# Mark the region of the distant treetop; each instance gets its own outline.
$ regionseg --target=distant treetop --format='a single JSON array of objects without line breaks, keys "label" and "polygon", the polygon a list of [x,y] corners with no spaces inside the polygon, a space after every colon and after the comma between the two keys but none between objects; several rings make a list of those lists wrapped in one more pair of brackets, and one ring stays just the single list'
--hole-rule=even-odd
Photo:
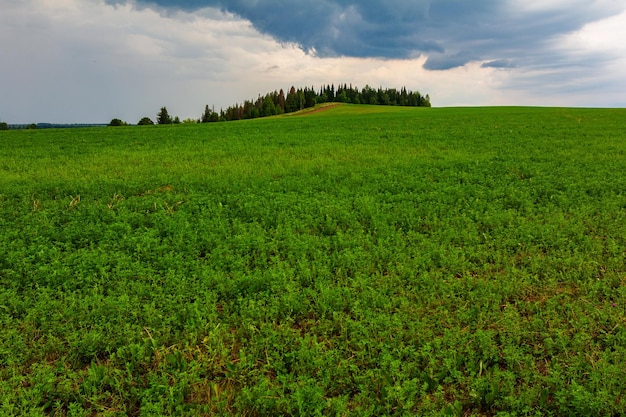
[{"label": "distant treetop", "polygon": [[129,124],[117,118],[113,118],[109,124],[109,126],[126,126]]},{"label": "distant treetop", "polygon": [[164,124],[170,124],[174,123],[172,118],[169,114],[166,107],[162,107],[158,114],[157,115],[157,124],[161,125]]},{"label": "distant treetop", "polygon": [[136,124],[141,125],[154,125],[154,122],[148,117],[144,117]]}]

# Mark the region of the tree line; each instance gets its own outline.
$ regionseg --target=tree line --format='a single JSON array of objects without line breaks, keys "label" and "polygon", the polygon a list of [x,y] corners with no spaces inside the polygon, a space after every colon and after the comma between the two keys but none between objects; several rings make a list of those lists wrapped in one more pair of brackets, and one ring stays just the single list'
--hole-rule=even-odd
[{"label": "tree line", "polygon": [[247,100],[240,104],[236,104],[218,113],[212,111],[206,107],[200,122],[240,120],[291,113],[323,103],[336,102],[359,104],[430,107],[430,99],[429,95],[423,96],[418,92],[409,91],[404,87],[400,89],[385,89],[381,87],[375,89],[367,85],[361,89],[344,84],[336,87],[332,84],[323,86],[318,90],[306,87],[297,89],[292,86],[286,95],[282,89],[259,97],[255,100]]},{"label": "tree line", "polygon": [[[318,90],[306,87],[297,89],[292,86],[286,95],[282,89],[258,97],[256,100],[246,100],[241,104],[235,104],[217,112],[206,104],[204,111],[199,119],[186,119],[181,122],[179,118],[171,116],[166,107],[162,107],[156,116],[156,124],[205,123],[259,118],[294,112],[315,106],[317,104],[335,102],[376,105],[431,107],[429,94],[424,96],[419,93],[408,90],[404,86],[400,89],[390,88],[384,89],[380,87],[376,89],[367,85],[361,89],[345,84],[336,86],[332,85],[324,85]],[[151,125],[155,124],[149,117],[143,117],[137,125]],[[110,126],[119,126],[128,124],[118,119],[112,119]]]},{"label": "tree line", "polygon": [[99,123],[43,123],[17,124],[12,124],[10,125],[5,122],[0,122],[0,130],[18,130],[27,129],[31,130],[38,129],[65,128],[74,128],[93,127],[104,126],[107,124]]}]

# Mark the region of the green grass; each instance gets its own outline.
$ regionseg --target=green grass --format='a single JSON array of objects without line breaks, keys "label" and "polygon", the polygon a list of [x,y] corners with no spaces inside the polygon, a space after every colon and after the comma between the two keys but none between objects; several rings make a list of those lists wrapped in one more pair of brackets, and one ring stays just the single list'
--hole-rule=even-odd
[{"label": "green grass", "polygon": [[625,415],[626,318],[626,110],[535,108],[405,108],[344,105],[304,115],[215,124],[0,132],[0,415],[121,415],[391,415]]}]

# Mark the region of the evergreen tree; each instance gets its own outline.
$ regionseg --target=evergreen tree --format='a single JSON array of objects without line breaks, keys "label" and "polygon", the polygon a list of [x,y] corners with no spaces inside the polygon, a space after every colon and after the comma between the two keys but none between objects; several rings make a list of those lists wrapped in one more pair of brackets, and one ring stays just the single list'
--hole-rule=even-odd
[{"label": "evergreen tree", "polygon": [[317,99],[316,101],[317,96],[313,87],[311,89],[305,88],[304,93],[305,100],[304,107],[309,108],[315,106],[316,103],[317,105]]},{"label": "evergreen tree", "polygon": [[296,94],[297,99],[296,99],[298,110],[301,110],[305,108],[305,104],[306,102],[304,92],[302,89],[298,89],[297,93]]},{"label": "evergreen tree", "polygon": [[207,123],[211,121],[213,113],[207,104],[203,113],[200,120],[202,124],[203,123]]},{"label": "evergreen tree", "polygon": [[245,100],[243,106],[243,119],[250,119],[255,118],[255,111],[254,113],[255,108],[254,104],[250,101],[249,100]]},{"label": "evergreen tree", "polygon": [[160,125],[167,124],[171,124],[174,122],[173,121],[166,108],[167,107],[162,107],[160,111],[157,115],[157,123]]},{"label": "evergreen tree", "polygon": [[286,100],[285,95],[283,89],[280,89],[280,91],[278,97],[278,105],[280,108],[281,109],[281,113],[284,113],[285,111],[285,105]]},{"label": "evergreen tree", "polygon": [[377,101],[379,105],[389,105],[390,103],[389,96],[386,91],[381,88],[379,88],[377,94]]},{"label": "evergreen tree", "polygon": [[399,105],[404,106],[405,106],[408,104],[407,95],[408,97],[407,91],[405,87],[404,86],[401,90],[401,91],[399,99]]},{"label": "evergreen tree", "polygon": [[263,100],[263,103],[261,113],[261,117],[265,117],[272,116],[276,114],[276,108],[273,100],[271,95],[267,95]]},{"label": "evergreen tree", "polygon": [[294,112],[298,110],[297,97],[296,89],[292,86],[285,100],[285,112],[288,113]]}]

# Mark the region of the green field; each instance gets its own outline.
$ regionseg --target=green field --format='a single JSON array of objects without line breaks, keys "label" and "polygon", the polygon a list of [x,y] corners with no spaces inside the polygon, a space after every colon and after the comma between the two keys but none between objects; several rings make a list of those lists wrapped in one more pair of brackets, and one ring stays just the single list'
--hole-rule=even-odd
[{"label": "green field", "polygon": [[0,131],[0,416],[174,416],[221,415],[266,416],[522,415],[626,415],[626,110],[533,108],[409,108],[343,105],[319,112],[247,121],[196,125]]}]

